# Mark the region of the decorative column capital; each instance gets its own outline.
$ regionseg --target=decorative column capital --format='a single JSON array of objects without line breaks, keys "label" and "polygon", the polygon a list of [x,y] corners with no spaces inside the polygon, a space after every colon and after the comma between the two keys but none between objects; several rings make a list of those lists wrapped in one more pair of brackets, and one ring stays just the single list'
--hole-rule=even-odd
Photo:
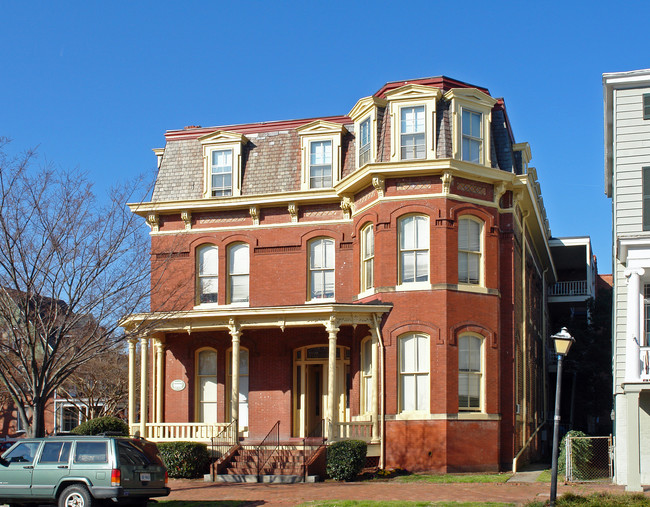
[{"label": "decorative column capital", "polygon": [[254,205],[249,207],[249,213],[253,222],[253,225],[259,225],[260,217],[260,211],[258,206]]},{"label": "decorative column capital", "polygon": [[147,215],[146,222],[150,227],[153,233],[154,232],[159,232],[159,218],[158,214],[154,213],[151,213]]},{"label": "decorative column capital", "polygon": [[342,197],[342,198],[340,206],[343,211],[345,220],[346,219],[350,219],[351,217],[353,206],[352,199],[348,196],[346,196]]},{"label": "decorative column capital", "polygon": [[330,339],[334,338],[335,339],[339,331],[338,322],[334,316],[331,316],[329,320],[329,321],[326,322],[325,327]]},{"label": "decorative column capital", "polygon": [[372,184],[376,191],[377,191],[378,197],[382,198],[384,197],[385,189],[385,181],[383,177],[381,176],[376,176],[372,178]]},{"label": "decorative column capital", "polygon": [[645,273],[645,269],[643,268],[628,268],[624,270],[624,275],[628,280],[629,284],[632,279],[632,277],[640,277],[644,275]]},{"label": "decorative column capital", "polygon": [[288,207],[288,211],[291,217],[291,222],[293,223],[297,223],[298,221],[298,205],[295,203],[289,203]]},{"label": "decorative column capital", "polygon": [[230,319],[229,321],[228,328],[233,342],[238,341],[239,341],[241,334],[241,326],[237,323],[235,319]]},{"label": "decorative column capital", "polygon": [[181,218],[184,223],[185,229],[186,230],[191,230],[191,220],[192,214],[191,216],[191,211],[187,210],[183,210],[182,212],[181,210]]}]

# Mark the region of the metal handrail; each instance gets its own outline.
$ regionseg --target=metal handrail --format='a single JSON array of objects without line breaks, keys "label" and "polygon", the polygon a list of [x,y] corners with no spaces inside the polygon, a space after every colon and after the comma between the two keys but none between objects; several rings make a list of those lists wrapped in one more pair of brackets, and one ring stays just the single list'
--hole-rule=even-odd
[{"label": "metal handrail", "polygon": [[[267,434],[260,444],[256,448],[257,474],[258,478],[258,482],[261,482],[261,472],[266,464],[274,453],[279,449],[279,434],[280,420],[278,420]],[[269,446],[273,447],[267,457],[264,448]],[[269,445],[268,441],[275,442],[270,444]]]},{"label": "metal handrail", "polygon": [[[221,453],[219,457],[219,460],[223,460],[223,456],[235,445],[237,444],[238,436],[236,433],[235,428],[237,428],[237,421],[236,419],[226,426],[216,435],[210,438],[212,455],[215,456],[215,450],[219,451],[221,447]],[[216,466],[213,466],[218,463],[218,459],[212,467],[212,481],[215,482]],[[218,442],[220,438],[222,441]]]},{"label": "metal handrail", "polygon": [[316,450],[309,455],[310,459],[319,449],[325,445],[326,437],[324,436],[325,432],[325,419],[321,419],[314,429],[310,433],[310,434],[303,438],[303,476],[306,481],[307,473],[307,440],[311,440],[320,441]]}]

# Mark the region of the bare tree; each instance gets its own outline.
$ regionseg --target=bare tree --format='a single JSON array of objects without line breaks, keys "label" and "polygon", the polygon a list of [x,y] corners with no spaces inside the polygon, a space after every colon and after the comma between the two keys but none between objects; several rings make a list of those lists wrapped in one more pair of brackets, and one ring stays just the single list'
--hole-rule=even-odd
[{"label": "bare tree", "polygon": [[[7,151],[7,138],[0,139],[0,377],[23,420],[28,423],[27,433],[32,436],[45,435],[44,410],[47,401],[75,372],[95,358],[118,346],[127,337],[119,328],[120,320],[131,313],[146,311],[151,289],[148,234],[142,223],[124,204],[134,198],[133,190],[141,187],[132,183],[112,190],[106,199],[98,199],[85,175],[77,172],[54,171],[51,167],[35,167],[33,151],[11,157]],[[131,333],[142,332],[134,328]]]}]

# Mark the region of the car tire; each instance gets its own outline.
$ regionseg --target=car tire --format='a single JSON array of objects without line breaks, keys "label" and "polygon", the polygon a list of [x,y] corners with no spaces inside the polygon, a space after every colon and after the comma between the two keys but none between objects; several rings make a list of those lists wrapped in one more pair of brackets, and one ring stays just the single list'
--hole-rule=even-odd
[{"label": "car tire", "polygon": [[66,488],[60,495],[58,499],[58,507],[91,507],[95,504],[92,496],[86,487],[82,485],[73,485]]}]

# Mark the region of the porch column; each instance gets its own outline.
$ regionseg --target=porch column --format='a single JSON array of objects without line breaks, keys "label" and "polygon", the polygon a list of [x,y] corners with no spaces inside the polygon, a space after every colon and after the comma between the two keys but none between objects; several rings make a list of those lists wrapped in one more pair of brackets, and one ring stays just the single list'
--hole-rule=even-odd
[{"label": "porch column", "polygon": [[328,401],[328,438],[333,438],[335,425],[338,421],[338,414],[337,405],[338,399],[336,385],[336,362],[337,334],[339,330],[336,320],[332,316],[326,325],[326,330],[328,334]]},{"label": "porch column", "polygon": [[136,406],[135,393],[135,369],[136,359],[135,361],[137,339],[128,339],[128,348],[129,353],[128,366],[128,416],[129,432],[132,432],[132,427],[135,423]]},{"label": "porch column", "polygon": [[371,356],[371,385],[372,383],[371,396],[372,436],[372,442],[379,442],[380,438],[379,433],[379,369],[379,341],[377,331],[376,329],[371,328],[370,332],[372,341]]},{"label": "porch column", "polygon": [[640,393],[637,391],[627,392],[625,393],[627,426],[626,430],[627,448],[627,472],[626,491],[639,492],[643,491],[640,480],[640,450],[639,427],[639,403]]},{"label": "porch column", "polygon": [[156,422],[161,423],[163,422],[163,411],[164,389],[164,374],[165,352],[164,338],[157,338],[155,343],[156,361]]},{"label": "porch column", "polygon": [[141,385],[140,402],[140,436],[143,438],[147,438],[146,427],[148,416],[148,380],[147,376],[148,364],[148,337],[140,338],[141,354],[141,376],[140,381]]},{"label": "porch column", "polygon": [[626,359],[625,382],[639,382],[641,370],[640,356],[641,328],[640,330],[641,318],[641,299],[640,278],[644,273],[644,268],[626,269],[624,273],[628,279],[627,294],[626,346]]},{"label": "porch column", "polygon": [[231,384],[231,420],[235,425],[234,429],[236,435],[239,435],[239,380],[240,374],[239,370],[240,356],[240,341],[241,331],[238,325],[232,323],[229,327],[232,343],[232,360],[231,371],[232,375]]}]

